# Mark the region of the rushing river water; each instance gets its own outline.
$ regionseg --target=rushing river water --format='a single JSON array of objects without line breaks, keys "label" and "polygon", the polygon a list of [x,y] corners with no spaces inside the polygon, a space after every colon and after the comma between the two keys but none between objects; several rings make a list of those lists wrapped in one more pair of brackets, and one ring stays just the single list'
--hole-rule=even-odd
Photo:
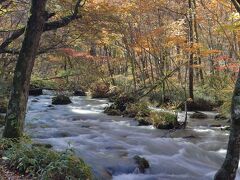
[{"label": "rushing river water", "polygon": [[[92,167],[93,171],[98,179],[131,180],[204,180],[213,179],[214,174],[223,161],[226,152],[226,148],[228,137],[228,132],[215,128],[210,128],[208,124],[221,124],[222,122],[213,121],[214,113],[208,113],[209,118],[205,120],[198,120],[190,119],[187,130],[180,130],[170,133],[167,131],[154,129],[150,126],[146,127],[139,127],[134,120],[122,117],[115,117],[106,115],[101,112],[108,104],[107,100],[95,99],[91,99],[87,97],[71,97],[73,103],[69,105],[51,106],[51,95],[43,95],[38,97],[30,97],[28,105],[28,110],[26,124],[26,130],[34,140],[38,142],[51,144],[55,150],[64,150],[67,148],[71,148]],[[136,165],[133,158],[136,154],[147,159],[150,164],[150,169],[144,174],[140,174],[136,173]],[[240,179],[239,174],[236,179]]]}]

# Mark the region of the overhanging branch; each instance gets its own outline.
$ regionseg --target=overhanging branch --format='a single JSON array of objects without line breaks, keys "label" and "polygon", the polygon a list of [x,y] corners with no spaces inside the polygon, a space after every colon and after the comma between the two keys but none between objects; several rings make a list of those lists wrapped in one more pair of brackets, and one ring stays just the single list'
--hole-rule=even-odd
[{"label": "overhanging branch", "polygon": [[[76,19],[81,18],[81,16],[77,14],[79,14],[79,9],[82,5],[81,4],[82,0],[77,0],[76,4],[75,5],[74,11],[71,15],[63,17],[59,20],[50,22],[46,22],[44,28],[44,32],[53,30],[66,26],[71,22]],[[6,49],[13,41],[17,39],[23,34],[24,34],[26,26],[22,28],[17,30],[13,32],[11,36],[4,41],[0,46],[0,53],[4,53],[7,51]],[[47,19],[49,19],[54,15],[55,15],[54,13],[50,13]],[[0,0],[0,4],[1,2],[1,0]]]}]

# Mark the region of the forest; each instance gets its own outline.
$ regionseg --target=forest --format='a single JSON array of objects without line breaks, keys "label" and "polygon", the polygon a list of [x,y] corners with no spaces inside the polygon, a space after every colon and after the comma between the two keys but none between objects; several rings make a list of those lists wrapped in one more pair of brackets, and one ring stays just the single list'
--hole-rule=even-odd
[{"label": "forest", "polygon": [[234,180],[240,179],[239,161],[240,143],[240,0],[70,0],[0,0],[0,170],[0,180],[120,180]]}]

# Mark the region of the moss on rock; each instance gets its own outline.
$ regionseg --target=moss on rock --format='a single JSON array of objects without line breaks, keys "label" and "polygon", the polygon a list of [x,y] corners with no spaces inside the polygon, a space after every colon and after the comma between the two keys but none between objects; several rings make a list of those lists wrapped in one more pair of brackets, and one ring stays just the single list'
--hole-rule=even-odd
[{"label": "moss on rock", "polygon": [[52,98],[52,104],[57,105],[65,105],[73,103],[72,102],[68,96],[63,95],[59,95]]},{"label": "moss on rock", "polygon": [[209,117],[205,114],[201,112],[194,112],[191,116],[190,114],[190,118],[201,119],[205,119]]},{"label": "moss on rock", "polygon": [[84,90],[75,90],[73,94],[75,96],[86,96],[86,94]]},{"label": "moss on rock", "polygon": [[121,116],[122,114],[122,112],[121,111],[117,109],[115,105],[111,105],[111,106],[105,108],[104,113],[105,113],[112,116]]},{"label": "moss on rock", "polygon": [[155,127],[158,129],[171,129],[178,128],[179,126],[179,124],[177,120],[177,115],[172,113],[166,112],[151,112],[149,119],[149,120],[153,125]]},{"label": "moss on rock", "polygon": [[146,117],[150,115],[150,110],[147,103],[143,102],[137,102],[139,103],[128,104],[126,110],[125,109],[125,114],[129,117],[134,117],[138,118],[142,117]]}]

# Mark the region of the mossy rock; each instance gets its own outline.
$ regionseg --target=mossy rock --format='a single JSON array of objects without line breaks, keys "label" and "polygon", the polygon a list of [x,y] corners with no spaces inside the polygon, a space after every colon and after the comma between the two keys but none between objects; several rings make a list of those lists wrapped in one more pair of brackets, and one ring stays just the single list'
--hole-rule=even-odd
[{"label": "mossy rock", "polygon": [[86,95],[85,91],[81,90],[78,90],[74,91],[73,95],[76,96],[86,96]]},{"label": "mossy rock", "polygon": [[55,105],[65,105],[73,103],[72,102],[68,96],[63,95],[59,95],[52,98],[52,104]]},{"label": "mossy rock", "polygon": [[218,114],[213,118],[216,120],[227,120],[230,119],[225,116],[226,115]]},{"label": "mossy rock", "polygon": [[30,89],[29,90],[29,96],[38,96],[43,95],[43,89],[39,88],[32,88]]},{"label": "mossy rock", "polygon": [[105,113],[112,116],[121,116],[122,114],[122,112],[116,109],[117,108],[113,105],[110,106],[105,108],[104,113]]},{"label": "mossy rock", "polygon": [[145,170],[149,168],[150,168],[149,162],[144,158],[139,156],[134,156],[135,163],[136,163],[140,172],[141,173],[145,173]]},{"label": "mossy rock", "polygon": [[209,117],[205,114],[201,112],[194,112],[191,116],[190,114],[190,118],[199,119],[205,119]]},{"label": "mossy rock", "polygon": [[172,113],[166,112],[151,112],[150,115],[150,120],[155,128],[160,129],[172,129],[179,128],[180,125],[178,121],[177,120],[177,115]]},{"label": "mossy rock", "polygon": [[126,116],[134,118],[134,117],[139,118],[144,117],[148,117],[150,114],[150,110],[147,103],[143,102],[137,102],[139,103],[128,104],[126,109],[124,113]]},{"label": "mossy rock", "polygon": [[212,124],[208,127],[215,128],[219,128],[223,126],[220,124]]},{"label": "mossy rock", "polygon": [[[187,103],[187,110],[190,111],[210,111],[215,110],[213,109],[219,106],[218,104],[215,104],[211,102],[204,99],[197,99],[193,101],[192,100],[188,100]],[[182,103],[179,107],[180,109],[184,111],[185,109],[185,103]]]}]

